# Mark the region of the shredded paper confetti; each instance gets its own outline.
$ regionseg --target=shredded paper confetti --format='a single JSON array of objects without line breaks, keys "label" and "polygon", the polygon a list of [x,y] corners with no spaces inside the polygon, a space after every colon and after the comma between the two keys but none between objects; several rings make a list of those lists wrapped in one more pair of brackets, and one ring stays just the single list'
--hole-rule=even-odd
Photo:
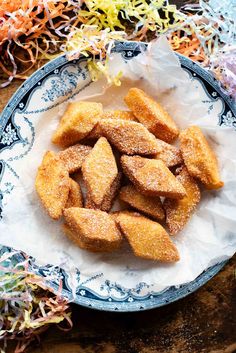
[{"label": "shredded paper confetti", "polygon": [[178,30],[169,33],[169,39],[173,49],[195,61],[201,62],[203,66],[211,71],[222,84],[222,87],[225,91],[236,99],[236,65],[234,64],[236,56],[236,0],[212,0],[206,1],[200,0],[198,5],[195,4],[183,6],[182,10],[186,15],[185,19]]},{"label": "shredded paper confetti", "polygon": [[16,345],[15,349],[15,353],[23,352],[28,345],[34,340],[38,338],[39,334],[46,330],[50,324],[58,324],[63,321],[67,321],[67,326],[69,329],[72,325],[70,317],[70,312],[68,303],[65,299],[61,297],[60,292],[56,293],[46,285],[47,278],[43,278],[36,275],[30,270],[29,259],[26,258],[19,262],[15,257],[17,253],[13,251],[7,252],[0,256],[0,345],[2,342],[2,353],[5,349],[9,340],[13,340]]},{"label": "shredded paper confetti", "polygon": [[[112,78],[108,76],[109,53],[115,40],[147,40],[148,34],[152,32],[154,37],[166,33],[174,50],[200,63],[214,73],[228,94],[236,98],[235,81],[235,66],[232,61],[235,56],[236,34],[236,0],[200,0],[198,4],[185,5],[179,11],[176,6],[165,0],[80,0],[18,0],[14,1],[6,0],[0,0],[0,68],[7,78],[1,87],[8,85],[14,77],[25,79],[27,73],[36,63],[40,64],[44,59],[50,59],[62,52],[70,53],[68,58],[77,57],[82,54],[88,56],[88,66],[92,77],[95,81],[101,73],[106,75],[109,80],[119,85],[119,77]],[[93,60],[97,54],[100,61]]]}]

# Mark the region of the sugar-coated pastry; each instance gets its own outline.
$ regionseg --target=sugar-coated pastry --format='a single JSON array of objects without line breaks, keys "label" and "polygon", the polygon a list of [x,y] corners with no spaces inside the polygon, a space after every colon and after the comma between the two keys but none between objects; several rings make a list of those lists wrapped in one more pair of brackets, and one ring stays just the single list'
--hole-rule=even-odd
[{"label": "sugar-coated pastry", "polygon": [[96,143],[91,151],[85,160],[82,165],[82,172],[84,181],[92,203],[94,203],[97,208],[100,208],[105,196],[108,194],[114,181],[118,174],[118,171],[115,158],[112,151],[111,147],[109,143],[105,137],[101,137]]},{"label": "sugar-coated pastry", "polygon": [[88,135],[92,130],[101,117],[103,110],[102,104],[93,102],[85,102],[81,101],[79,102],[74,102],[69,104],[65,113],[61,120],[57,129],[52,137],[52,142],[57,145],[63,147],[67,147],[77,143]]},{"label": "sugar-coated pastry", "polygon": [[70,178],[70,188],[68,198],[66,203],[65,208],[76,207],[83,207],[83,198],[80,186],[76,181]]},{"label": "sugar-coated pastry", "polygon": [[111,187],[107,193],[104,197],[104,198],[101,205],[98,208],[92,201],[92,199],[89,193],[87,193],[86,198],[85,208],[98,209],[108,212],[112,207],[114,200],[118,193],[120,186],[121,179],[122,173],[119,172],[111,185]]},{"label": "sugar-coated pastry", "polygon": [[36,190],[42,203],[50,217],[56,220],[60,218],[67,201],[71,184],[68,172],[64,167],[59,157],[52,151],[47,151],[44,156],[41,164],[38,170],[35,183]]},{"label": "sugar-coated pastry", "polygon": [[184,162],[187,168],[190,175],[200,180],[204,184],[207,189],[216,189],[221,188],[224,184],[220,177],[219,172],[218,164],[216,156],[209,144],[207,140],[199,127],[195,126],[192,126],[180,132],[180,148],[183,156]]},{"label": "sugar-coated pastry", "polygon": [[175,235],[184,228],[185,224],[187,223],[200,200],[200,190],[196,181],[193,177],[190,176],[185,165],[177,170],[177,174],[176,178],[184,187],[186,191],[186,195],[183,199],[179,200],[175,200],[166,198],[164,201],[163,205],[166,212],[166,223],[168,227],[169,231],[171,235]]},{"label": "sugar-coated pastry", "polygon": [[126,103],[131,110],[135,116],[142,124],[146,126],[149,131],[153,133],[156,137],[169,143],[176,139],[179,133],[178,129],[174,121],[161,105],[143,91],[137,88],[131,88],[128,92],[124,99]]},{"label": "sugar-coated pastry", "polygon": [[173,145],[171,145],[159,139],[157,139],[157,142],[159,146],[161,149],[154,157],[155,159],[159,159],[163,161],[167,166],[168,167],[172,167],[180,164],[184,162],[183,161],[182,155],[180,149]]},{"label": "sugar-coated pastry", "polygon": [[139,215],[135,213],[124,213],[120,212],[114,220],[119,224],[121,231],[126,237],[132,248],[135,255],[142,258],[164,262],[175,262],[179,260],[179,254],[177,248],[171,240],[168,234],[165,230],[160,224],[149,219],[145,217]]},{"label": "sugar-coated pastry", "polygon": [[122,239],[120,232],[117,227],[115,222],[110,215],[105,212],[99,210],[95,210],[82,208],[73,207],[64,210],[64,215],[66,223],[64,230],[67,236],[80,247],[87,250],[95,252],[106,252],[115,250],[119,248],[121,243]]},{"label": "sugar-coated pastry", "polygon": [[121,164],[124,172],[131,181],[138,189],[142,194],[150,196],[163,196],[177,199],[182,198],[186,195],[186,191],[182,185],[170,171],[163,161],[159,160],[151,159],[144,158],[139,156],[129,156],[123,155],[121,158]]},{"label": "sugar-coated pastry", "polygon": [[103,119],[99,121],[98,126],[100,126],[102,134],[121,152],[130,155],[138,154],[143,155],[152,155],[160,151],[155,136],[148,131],[142,124],[133,121],[118,119]]},{"label": "sugar-coated pastry", "polygon": [[59,152],[58,154],[60,158],[63,163],[66,170],[71,174],[77,172],[81,167],[83,162],[89,153],[91,151],[92,147],[80,144],[77,144],[67,148],[64,150]]},{"label": "sugar-coated pastry", "polygon": [[[132,121],[136,121],[137,123],[137,120],[131,111],[119,110],[106,110],[108,111],[104,111],[101,117],[103,119],[120,119]],[[102,132],[100,127],[99,124],[96,124],[96,125],[91,132],[87,137],[89,139],[97,139],[101,137],[102,136]]]},{"label": "sugar-coated pastry", "polygon": [[137,190],[134,186],[130,184],[121,188],[119,195],[120,199],[139,211],[140,211],[153,218],[158,220],[162,220],[165,218],[165,214],[162,205],[162,203],[159,197],[153,197],[144,195]]}]

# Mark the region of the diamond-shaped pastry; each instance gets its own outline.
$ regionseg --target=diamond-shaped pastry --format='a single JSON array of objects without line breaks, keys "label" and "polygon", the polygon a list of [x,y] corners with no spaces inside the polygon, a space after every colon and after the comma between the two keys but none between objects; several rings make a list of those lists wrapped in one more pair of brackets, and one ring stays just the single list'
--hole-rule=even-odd
[{"label": "diamond-shaped pastry", "polygon": [[121,212],[115,219],[119,225],[123,234],[125,235],[133,250],[135,255],[142,258],[166,262],[174,262],[179,260],[179,256],[177,248],[171,240],[168,234],[165,230],[160,224],[140,215],[136,213],[123,213]]},{"label": "diamond-shaped pastry", "polygon": [[121,244],[122,238],[120,233],[114,221],[110,215],[105,212],[99,210],[95,210],[82,208],[73,207],[64,210],[64,215],[66,223],[66,227],[64,229],[67,235],[79,246],[84,249],[96,252],[103,252],[112,251],[118,249]]},{"label": "diamond-shaped pastry", "polygon": [[186,191],[182,185],[170,171],[163,161],[159,160],[151,159],[144,158],[139,156],[127,156],[123,155],[121,158],[121,164],[124,172],[135,186],[137,187],[139,191],[145,195],[154,196],[163,196],[171,198],[182,198],[186,195]]},{"label": "diamond-shaped pastry", "polygon": [[216,189],[221,188],[224,184],[220,178],[218,164],[216,156],[202,132],[200,128],[196,126],[192,126],[180,132],[180,148],[183,156],[184,162],[187,168],[190,175],[200,180],[204,184],[207,189]]},{"label": "diamond-shaped pastry", "polygon": [[65,113],[61,120],[57,129],[53,135],[52,142],[57,145],[63,147],[67,147],[72,145],[78,142],[87,136],[92,130],[101,117],[103,110],[102,104],[93,102],[85,102],[82,101],[78,102],[74,102],[69,104]]},{"label": "diamond-shaped pastry", "polygon": [[178,136],[179,132],[177,127],[174,121],[161,105],[143,91],[137,88],[131,88],[128,93],[124,99],[126,103],[131,110],[135,116],[142,124],[146,126],[149,131],[153,133],[156,137],[160,139],[170,143]]},{"label": "diamond-shaped pastry", "polygon": [[71,185],[69,176],[68,172],[65,168],[59,157],[53,151],[49,151],[44,154],[43,160],[38,170],[35,183],[36,190],[40,198],[43,205],[51,218],[55,219],[55,220],[60,218],[67,201],[70,187]]},{"label": "diamond-shaped pastry", "polygon": [[103,119],[99,121],[98,125],[100,128],[103,135],[121,152],[130,155],[138,154],[143,155],[152,155],[160,151],[155,136],[148,131],[142,124],[133,121],[118,119]]},{"label": "diamond-shaped pastry", "polygon": [[106,138],[101,137],[94,146],[90,153],[85,160],[82,165],[82,172],[85,183],[92,203],[94,203],[97,208],[100,208],[105,196],[106,196],[111,188],[112,184],[117,176],[118,175],[118,171],[115,158],[112,151],[111,147]]},{"label": "diamond-shaped pastry", "polygon": [[185,166],[180,168],[176,171],[177,175],[176,177],[179,182],[183,185],[186,191],[186,195],[183,199],[177,200],[166,198],[163,205],[165,209],[166,213],[166,221],[170,234],[174,235],[178,233],[185,225],[188,221],[200,200],[200,190],[196,181],[189,174]]}]

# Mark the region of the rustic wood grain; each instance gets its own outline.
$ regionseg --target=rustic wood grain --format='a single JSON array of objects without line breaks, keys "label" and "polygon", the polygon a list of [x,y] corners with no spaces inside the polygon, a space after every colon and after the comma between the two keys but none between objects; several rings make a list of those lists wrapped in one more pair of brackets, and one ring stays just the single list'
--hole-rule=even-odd
[{"label": "rustic wood grain", "polygon": [[161,308],[139,313],[110,313],[95,311],[73,305],[73,319],[74,327],[70,332],[64,333],[54,327],[43,335],[40,346],[31,348],[28,353],[131,353],[231,353],[236,352],[236,297],[235,293],[236,287],[235,273],[236,257],[234,257],[217,276],[196,292],[177,302]]}]

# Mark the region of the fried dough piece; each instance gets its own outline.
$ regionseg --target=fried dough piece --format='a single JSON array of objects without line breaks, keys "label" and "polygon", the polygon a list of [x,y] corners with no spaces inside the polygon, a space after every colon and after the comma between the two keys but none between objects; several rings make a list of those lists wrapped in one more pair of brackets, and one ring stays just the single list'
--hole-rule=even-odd
[{"label": "fried dough piece", "polygon": [[118,249],[121,243],[122,238],[120,233],[112,217],[105,212],[98,210],[85,209],[85,208],[72,207],[64,210],[64,215],[66,223],[66,228],[63,229],[66,230],[66,234],[80,247],[94,252],[105,252],[112,251]]},{"label": "fried dough piece", "polygon": [[221,188],[224,184],[220,178],[217,159],[213,151],[207,141],[205,137],[199,127],[195,126],[192,126],[180,132],[180,148],[183,156],[184,162],[187,168],[190,175],[200,180],[204,184],[207,189],[216,189]]},{"label": "fried dough piece", "polygon": [[120,213],[117,217],[116,220],[131,246],[136,256],[148,259],[165,262],[175,262],[180,259],[178,251],[174,244],[171,240],[168,234],[165,230],[160,224],[138,214],[124,214]]},{"label": "fried dough piece", "polygon": [[[119,119],[131,121],[136,121],[137,123],[137,120],[131,111],[113,110],[103,111],[102,119]],[[100,127],[98,123],[91,132],[88,137],[90,139],[97,139],[101,137],[102,136],[102,132]]]},{"label": "fried dough piece", "polygon": [[52,138],[52,142],[58,146],[67,147],[76,143],[87,136],[92,130],[101,117],[103,110],[102,104],[93,102],[85,102],[82,101],[78,102],[74,102],[69,104],[67,109],[59,124],[59,125]]},{"label": "fried dough piece", "polygon": [[[86,248],[86,246],[81,239],[77,234],[77,233],[72,231],[70,227],[66,224],[63,224],[62,227],[62,229],[66,236],[77,245],[82,249],[86,250],[90,250],[88,244]],[[91,251],[93,251],[92,249]]]},{"label": "fried dough piece", "polygon": [[109,213],[112,218],[116,223],[119,227],[118,218],[121,215],[131,215],[143,217],[142,216],[140,213],[134,211],[128,210],[123,210],[121,211],[117,211]]},{"label": "fried dough piece", "polygon": [[170,234],[174,235],[181,231],[190,218],[192,214],[200,200],[200,190],[197,183],[189,174],[185,166],[180,168],[176,172],[178,173],[176,178],[184,187],[187,193],[187,194],[183,199],[179,200],[175,200],[166,198],[163,205],[166,212],[166,223],[168,227]]},{"label": "fried dough piece", "polygon": [[58,155],[61,160],[63,163],[65,169],[71,174],[77,172],[81,167],[83,162],[89,153],[91,151],[92,147],[84,145],[78,144],[75,145],[70,147],[64,150],[59,152]]},{"label": "fried dough piece", "polygon": [[119,194],[119,198],[123,201],[127,203],[132,207],[158,220],[162,220],[165,218],[165,214],[162,205],[162,203],[159,197],[152,197],[141,194],[133,185],[128,185],[123,187],[122,187]]},{"label": "fried dough piece", "polygon": [[167,166],[168,167],[172,167],[179,164],[183,163],[183,159],[180,150],[176,147],[165,142],[161,140],[157,139],[157,142],[160,147],[161,147],[161,151],[154,156],[155,159],[159,159],[163,161]]},{"label": "fried dough piece", "polygon": [[44,154],[43,160],[38,170],[35,183],[36,190],[40,198],[42,203],[50,217],[55,220],[60,218],[67,201],[70,187],[71,186],[68,171],[64,168],[63,164],[58,156],[52,151],[49,151]]},{"label": "fried dough piece", "polygon": [[148,96],[145,92],[140,89],[136,88],[131,88],[125,98],[124,97],[125,102],[134,114],[137,119],[144,125],[146,126],[149,131],[153,133],[156,137],[160,139],[170,143],[178,136],[179,132],[177,127],[174,121],[161,105],[155,101],[152,97]]},{"label": "fried dough piece", "polygon": [[120,119],[124,120],[135,121],[137,122],[137,120],[132,112],[127,110],[108,110],[103,112],[103,118],[106,119],[110,119],[108,118],[115,119]]},{"label": "fried dough piece", "polygon": [[101,137],[97,142],[88,156],[85,160],[82,165],[82,172],[83,176],[87,189],[89,195],[93,204],[95,204],[96,208],[100,208],[105,196],[108,194],[115,179],[117,177],[118,171],[115,159],[110,145],[105,137]]},{"label": "fried dough piece", "polygon": [[100,126],[102,134],[121,152],[130,155],[136,154],[145,155],[151,155],[159,152],[159,148],[156,142],[155,138],[142,124],[135,122],[126,120],[118,119],[103,119],[99,121],[98,126]]},{"label": "fried dough piece", "polygon": [[70,178],[70,183],[71,183],[68,197],[65,208],[76,207],[83,207],[83,199],[81,190],[80,186],[77,182]]},{"label": "fried dough piece", "polygon": [[[103,201],[99,209],[106,212],[110,211],[111,208],[114,200],[117,195],[120,188],[122,173],[118,173],[117,177],[114,180],[109,191],[108,192],[104,197]],[[89,193],[87,193],[87,195],[85,207],[87,208],[94,209],[98,209],[94,203],[92,201],[91,197]]]},{"label": "fried dough piece", "polygon": [[121,164],[124,172],[131,181],[137,188],[142,194],[150,196],[163,196],[171,198],[178,199],[182,198],[186,195],[186,191],[182,185],[175,177],[166,166],[163,161],[150,159],[145,158],[137,156],[127,156],[123,155],[121,158]]}]

